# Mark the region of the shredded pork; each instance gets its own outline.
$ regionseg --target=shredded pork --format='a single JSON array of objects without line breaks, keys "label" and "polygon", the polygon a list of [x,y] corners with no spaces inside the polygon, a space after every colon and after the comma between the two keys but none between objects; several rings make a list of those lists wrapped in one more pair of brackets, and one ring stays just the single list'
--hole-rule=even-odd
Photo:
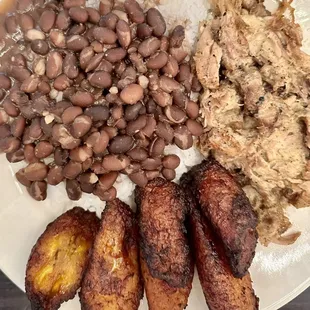
[{"label": "shredded pork", "polygon": [[300,26],[283,15],[289,5],[285,0],[275,14],[271,15],[258,0],[220,0],[214,2],[215,19],[206,22],[202,27],[195,57],[197,75],[205,90],[200,100],[202,120],[207,132],[199,140],[199,147],[204,154],[212,153],[219,162],[242,178],[245,191],[259,216],[258,230],[261,243],[267,245],[271,242],[283,244],[293,243],[298,237],[298,233],[282,236],[291,225],[285,214],[286,207],[291,204],[298,208],[310,206],[310,164],[308,160],[310,143],[310,109],[309,105],[310,71],[310,56],[301,51],[302,34]]}]

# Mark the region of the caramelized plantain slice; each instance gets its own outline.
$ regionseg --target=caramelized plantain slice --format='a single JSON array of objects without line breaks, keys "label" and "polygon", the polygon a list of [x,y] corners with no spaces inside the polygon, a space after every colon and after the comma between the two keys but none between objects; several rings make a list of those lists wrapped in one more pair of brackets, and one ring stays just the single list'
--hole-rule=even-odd
[{"label": "caramelized plantain slice", "polygon": [[243,278],[235,278],[232,273],[221,241],[213,232],[206,218],[201,215],[198,209],[193,208],[190,218],[191,235],[197,269],[199,277],[209,310],[258,310],[258,298],[255,296],[250,275],[247,271]]},{"label": "caramelized plantain slice", "polygon": [[80,286],[83,275],[88,262],[91,248],[99,227],[99,220],[93,212],[86,211],[80,207],[76,207],[59,216],[54,222],[50,223],[33,248],[29,258],[26,271],[25,288],[33,310],[54,310],[59,308],[62,302],[72,299],[75,295],[77,290]]},{"label": "caramelized plantain slice", "polygon": [[101,227],[95,240],[91,258],[82,283],[82,288],[80,294],[82,309],[89,310],[137,310],[143,295],[143,288],[139,264],[138,237],[138,228],[134,214],[130,208],[124,203],[117,199],[108,203],[102,214]]},{"label": "caramelized plantain slice", "polygon": [[257,216],[252,207],[248,199],[240,186],[234,179],[231,174],[214,159],[209,158],[193,168],[181,177],[181,185],[192,193],[199,204],[201,212],[209,221],[215,231],[221,239],[232,271],[235,277],[243,277],[250,266],[254,256],[258,235],[256,229],[258,221]]},{"label": "caramelized plantain slice", "polygon": [[138,208],[141,262],[142,272],[148,301],[149,309],[154,310],[180,310],[186,308],[188,297],[192,288],[193,270],[193,263],[190,254],[189,244],[184,222],[188,210],[188,206],[183,193],[178,185],[160,178],[157,178],[148,183],[144,188],[136,187],[136,200]]}]

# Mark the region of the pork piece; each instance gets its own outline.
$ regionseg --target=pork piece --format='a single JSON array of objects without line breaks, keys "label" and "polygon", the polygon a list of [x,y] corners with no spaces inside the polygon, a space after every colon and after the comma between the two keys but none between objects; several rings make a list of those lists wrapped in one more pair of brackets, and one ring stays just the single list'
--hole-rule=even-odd
[{"label": "pork piece", "polygon": [[92,253],[89,264],[84,277],[80,294],[82,309],[92,310],[111,309],[134,310],[138,309],[143,293],[143,288],[141,280],[138,255],[138,228],[134,214],[128,206],[117,199],[108,203],[102,214],[101,226],[94,243],[94,247]]},{"label": "pork piece", "polygon": [[254,310],[258,309],[258,299],[255,295],[252,286],[250,274],[246,272],[243,278],[235,278],[232,273],[226,256],[224,250],[221,240],[216,236],[206,218],[200,214],[199,210],[193,206],[190,218],[190,225],[191,239],[195,255],[195,260],[198,273],[207,304],[210,310]]},{"label": "pork piece", "polygon": [[208,22],[205,27],[201,34],[200,39],[197,44],[197,48],[195,58],[196,63],[199,63],[199,66],[196,66],[197,75],[200,81],[204,88],[209,89],[217,89],[219,86],[219,74],[220,64],[222,56],[222,50],[216,42],[214,41],[213,36],[211,29],[211,22]]},{"label": "pork piece", "polygon": [[50,223],[33,248],[28,261],[26,273],[26,292],[31,304],[32,310],[57,310],[63,302],[73,298],[81,284],[82,278],[88,262],[91,248],[99,227],[99,220],[93,212],[86,211],[80,207],[75,207],[57,218],[54,222]]},{"label": "pork piece", "polygon": [[193,168],[186,174],[182,177],[181,182],[191,188],[202,210],[202,214],[209,219],[215,231],[223,241],[224,247],[234,276],[240,278],[244,276],[250,266],[254,256],[257,239],[257,233],[256,229],[257,223],[257,217],[248,199],[242,189],[226,169],[221,166],[216,160],[209,158]]},{"label": "pork piece", "polygon": [[188,210],[188,206],[183,193],[178,185],[160,178],[157,178],[152,181],[144,188],[137,187],[135,192],[138,209],[138,213],[140,234],[140,245],[142,273],[145,285],[147,300],[148,298],[149,309],[158,310],[184,309],[186,307],[189,294],[192,286],[193,268],[184,222]]}]

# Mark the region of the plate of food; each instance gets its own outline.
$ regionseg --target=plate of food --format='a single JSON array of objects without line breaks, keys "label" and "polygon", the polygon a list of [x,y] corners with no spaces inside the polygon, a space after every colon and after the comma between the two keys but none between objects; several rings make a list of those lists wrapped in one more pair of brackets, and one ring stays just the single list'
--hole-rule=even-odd
[{"label": "plate of food", "polygon": [[277,310],[310,286],[310,189],[309,135],[310,42],[306,39],[310,32],[310,14],[305,0],[262,1],[258,0],[151,0],[145,1],[125,0],[28,0],[1,1],[0,33],[0,139],[1,193],[0,216],[0,269],[26,293],[33,309],[148,309]]}]

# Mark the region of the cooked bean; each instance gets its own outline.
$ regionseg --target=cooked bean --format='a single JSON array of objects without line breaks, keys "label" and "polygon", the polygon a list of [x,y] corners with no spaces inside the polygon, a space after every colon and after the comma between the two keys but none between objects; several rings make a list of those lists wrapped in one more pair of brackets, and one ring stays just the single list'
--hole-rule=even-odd
[{"label": "cooked bean", "polygon": [[18,109],[9,98],[6,98],[3,103],[2,106],[4,110],[7,114],[9,116],[13,117],[17,117],[20,113],[19,107]]},{"label": "cooked bean", "polygon": [[178,48],[173,48],[173,47],[169,49],[169,55],[170,53],[172,57],[179,63],[181,63],[188,55],[186,51],[184,51],[184,49],[182,47]]},{"label": "cooked bean", "polygon": [[55,80],[53,84],[53,86],[56,90],[61,91],[63,91],[69,87],[72,86],[73,82],[73,81],[68,78],[67,75],[63,74],[60,74]]},{"label": "cooked bean", "polygon": [[72,53],[67,53],[64,59],[63,64],[63,71],[67,76],[70,79],[75,79],[77,78],[79,74],[78,63],[76,56]]},{"label": "cooked bean", "polygon": [[138,161],[142,161],[146,159],[148,155],[146,150],[140,147],[136,147],[126,153],[128,154],[126,155],[130,156],[133,160]]},{"label": "cooked bean", "polygon": [[130,121],[134,120],[138,117],[139,113],[139,112],[143,106],[144,105],[140,102],[137,103],[132,105],[130,105],[126,106],[125,113],[125,117],[126,121]]},{"label": "cooked bean", "polygon": [[146,39],[139,45],[138,50],[138,52],[144,57],[148,57],[152,55],[159,49],[160,45],[160,41],[159,39],[154,37],[151,37]]},{"label": "cooked bean", "polygon": [[115,105],[117,106],[113,106],[111,110],[111,115],[114,120],[118,120],[123,117],[124,111],[123,106],[121,105]]},{"label": "cooked bean", "polygon": [[126,50],[125,50],[122,48],[111,48],[105,52],[105,59],[111,63],[115,63],[120,61],[126,57]]},{"label": "cooked bean", "polygon": [[126,152],[130,150],[132,147],[134,143],[134,141],[132,137],[125,135],[118,135],[110,141],[109,150],[110,153],[115,154],[121,154]]},{"label": "cooked bean", "polygon": [[114,0],[100,0],[99,9],[100,15],[105,15],[111,12],[112,9],[114,5]]},{"label": "cooked bean", "polygon": [[35,150],[35,155],[38,159],[42,159],[47,157],[52,154],[54,148],[52,144],[46,141],[41,141],[36,145]]},{"label": "cooked bean", "polygon": [[31,75],[31,71],[24,67],[20,66],[10,66],[9,71],[9,75],[16,80],[20,82],[22,82]]},{"label": "cooked bean", "polygon": [[64,166],[63,171],[63,175],[65,178],[73,180],[74,179],[82,172],[82,164],[78,162],[71,160]]},{"label": "cooked bean", "polygon": [[114,68],[114,70],[117,75],[117,76],[121,77],[125,70],[126,70],[127,66],[125,62],[124,61],[120,61],[122,62],[117,63]]},{"label": "cooked bean", "polygon": [[193,144],[193,138],[190,132],[187,128],[187,127],[183,125],[180,125],[176,127],[174,133],[175,138],[174,139],[175,144],[181,149],[185,150],[190,148]]},{"label": "cooked bean", "polygon": [[71,19],[75,21],[76,22],[81,23],[85,23],[88,19],[89,16],[87,11],[86,9],[81,7],[75,6],[76,7],[71,7],[68,12]]},{"label": "cooked bean", "polygon": [[66,39],[64,33],[62,31],[54,29],[50,31],[50,39],[54,46],[60,48],[65,48],[66,46]]},{"label": "cooked bean", "polygon": [[151,57],[150,58],[147,62],[147,64],[146,64],[149,69],[157,70],[162,68],[167,64],[168,60],[168,55],[164,52],[160,51]]},{"label": "cooked bean", "polygon": [[193,136],[199,136],[203,134],[203,126],[201,124],[194,120],[190,119],[189,118],[186,122],[186,126]]},{"label": "cooked bean", "polygon": [[88,76],[88,80],[93,87],[102,88],[108,88],[112,86],[112,81],[111,74],[107,72],[103,71],[96,71]]},{"label": "cooked bean", "polygon": [[161,41],[160,50],[166,52],[168,51],[169,45],[169,41],[168,37],[164,36],[162,38],[161,36]]},{"label": "cooked bean", "polygon": [[85,47],[81,52],[79,58],[80,65],[83,70],[85,70],[88,64],[95,54],[93,48],[94,47],[89,46],[87,47]]},{"label": "cooked bean", "polygon": [[188,101],[186,109],[187,115],[192,119],[196,119],[199,115],[199,107],[197,103],[193,101],[189,100],[191,101]]},{"label": "cooked bean", "polygon": [[143,74],[147,72],[148,71],[145,63],[144,62],[143,57],[139,54],[135,52],[134,52],[130,54],[129,57],[130,60],[137,70],[138,72]]},{"label": "cooked bean", "polygon": [[117,37],[116,33],[112,30],[108,28],[104,27],[95,27],[95,28],[93,32],[94,39],[102,43],[107,44],[113,44],[117,41]]},{"label": "cooked bean", "polygon": [[175,170],[165,168],[162,170],[162,174],[168,181],[172,181],[174,178],[175,180],[176,174]]},{"label": "cooked bean", "polygon": [[63,167],[59,166],[52,166],[49,170],[48,174],[47,175],[47,183],[51,185],[57,185],[63,181],[64,180],[63,171]]},{"label": "cooked bean", "polygon": [[155,91],[151,91],[150,94],[154,101],[161,107],[165,107],[171,105],[172,105],[172,98],[168,93],[163,91],[164,90],[159,90]]},{"label": "cooked bean", "polygon": [[86,29],[86,28],[85,24],[74,24],[74,26],[73,24],[67,32],[68,37],[69,36],[76,35],[80,35],[84,33]]},{"label": "cooked bean", "polygon": [[81,182],[80,187],[82,191],[82,192],[90,194],[92,194],[94,190],[95,186],[94,184],[82,183]]},{"label": "cooked bean", "polygon": [[170,121],[177,124],[182,123],[186,120],[186,115],[184,111],[179,108],[173,105],[171,106],[169,106],[165,107],[165,114]]},{"label": "cooked bean", "polygon": [[147,117],[146,125],[141,131],[144,135],[150,138],[153,134],[155,130],[156,126],[156,121],[154,117],[150,115]]},{"label": "cooked bean", "polygon": [[34,28],[35,24],[34,25],[34,21],[31,15],[26,13],[22,13],[24,14],[20,14],[19,19],[19,24],[21,28],[22,31],[25,32],[29,30]]},{"label": "cooked bean", "polygon": [[116,136],[118,132],[117,128],[114,127],[104,126],[103,129],[108,135],[110,139],[111,139]]},{"label": "cooked bean", "polygon": [[0,88],[2,89],[9,90],[11,87],[11,82],[10,78],[3,74],[0,74]]},{"label": "cooked bean", "polygon": [[81,188],[77,180],[66,180],[66,191],[68,196],[70,200],[76,201],[80,199],[82,195],[82,193]]},{"label": "cooked bean", "polygon": [[10,94],[10,99],[18,106],[24,105],[28,104],[29,100],[29,99],[28,95],[21,91],[16,91],[12,92],[12,90]]},{"label": "cooked bean", "polygon": [[169,169],[173,170],[177,168],[180,164],[180,159],[177,155],[173,154],[169,154],[171,155],[166,155],[162,160],[163,167]]},{"label": "cooked bean", "polygon": [[38,201],[42,201],[46,199],[47,195],[47,185],[46,181],[34,181],[28,189],[27,187],[28,192],[32,198],[33,198]]},{"label": "cooked bean", "polygon": [[43,32],[39,30],[35,29],[31,29],[27,31],[25,35],[25,38],[30,41],[37,40],[45,40],[45,36]]},{"label": "cooked bean", "polygon": [[123,155],[106,155],[103,159],[102,164],[103,168],[107,170],[108,171],[119,171],[124,169],[130,164],[130,160],[127,156]]},{"label": "cooked bean", "polygon": [[71,150],[70,151],[70,159],[74,161],[83,163],[83,162],[92,157],[93,153],[93,150],[89,147],[85,145],[84,145]]},{"label": "cooked bean", "polygon": [[56,165],[60,166],[64,166],[68,161],[69,155],[69,151],[61,148],[62,147],[56,147],[54,154],[54,158]]},{"label": "cooked bean", "polygon": [[65,124],[69,124],[73,122],[76,117],[82,114],[83,114],[83,109],[77,106],[72,106],[74,107],[69,107],[63,112],[62,117],[62,122]]},{"label": "cooked bean", "polygon": [[31,43],[31,47],[32,51],[40,55],[46,55],[49,51],[49,47],[47,43],[43,40],[37,39],[39,40],[33,40]]},{"label": "cooked bean", "polygon": [[6,159],[11,163],[15,163],[23,161],[25,158],[24,154],[24,150],[21,148],[13,152],[7,153],[6,154]]},{"label": "cooked bean", "polygon": [[148,181],[148,179],[145,172],[143,171],[140,171],[133,173],[129,175],[129,179],[137,185],[141,187],[145,187],[147,185]]},{"label": "cooked bean", "polygon": [[63,30],[67,30],[69,28],[71,21],[71,19],[69,15],[67,10],[62,10],[64,11],[60,11],[56,18],[56,20],[55,24],[58,29]]},{"label": "cooked bean", "polygon": [[149,149],[149,153],[152,157],[156,157],[162,155],[163,152],[166,145],[165,140],[161,138],[156,137],[152,142]]},{"label": "cooked bean", "polygon": [[41,29],[45,32],[49,32],[53,27],[55,23],[56,19],[56,14],[54,11],[50,10],[45,10],[41,15],[38,23]]},{"label": "cooked bean", "polygon": [[156,130],[156,134],[160,137],[167,141],[169,143],[171,143],[173,139],[174,135],[174,132],[171,126],[168,124],[164,122],[158,122]]},{"label": "cooked bean", "polygon": [[36,75],[31,75],[31,76],[24,80],[20,87],[20,90],[26,93],[33,93],[37,91],[38,86],[40,82],[40,81],[39,77],[35,76]]},{"label": "cooked bean", "polygon": [[98,67],[104,56],[104,53],[100,53],[94,56],[89,60],[85,69],[86,74],[87,73],[94,70]]},{"label": "cooked bean", "polygon": [[179,25],[173,29],[173,30],[170,36],[170,47],[177,47],[177,48],[181,47],[183,42],[185,38],[185,31],[183,26]]},{"label": "cooked bean", "polygon": [[73,95],[72,95],[70,99],[74,106],[75,105],[83,108],[86,107],[87,107],[93,104],[95,99],[93,95],[87,92],[79,91],[78,91]]},{"label": "cooked bean", "polygon": [[116,25],[119,19],[118,16],[113,13],[108,13],[108,14],[101,17],[99,22],[99,26],[101,27],[105,27],[109,29],[114,31],[116,29]]},{"label": "cooked bean", "polygon": [[122,172],[124,174],[129,175],[135,173],[139,171],[141,171],[141,164],[137,162],[131,162],[130,165],[125,168]]},{"label": "cooked bean", "polygon": [[114,184],[118,176],[118,173],[116,172],[110,172],[105,174],[104,174],[99,177],[99,183],[102,190],[105,191],[111,188]]},{"label": "cooked bean", "polygon": [[128,48],[129,44],[130,45],[132,37],[131,38],[131,33],[130,28],[127,22],[123,21],[124,20],[119,20],[117,23],[116,27],[116,31],[119,43],[124,48]]},{"label": "cooked bean", "polygon": [[113,187],[106,191],[102,190],[100,184],[97,184],[93,193],[97,196],[103,201],[111,201],[115,199],[117,194],[116,189]]},{"label": "cooked bean", "polygon": [[0,139],[1,139],[11,136],[11,132],[10,125],[6,124],[2,124],[1,126],[0,124]]},{"label": "cooked bean", "polygon": [[16,17],[15,15],[10,15],[12,16],[7,16],[5,20],[5,24],[7,32],[10,34],[12,34],[16,32],[18,27],[18,26],[17,22]]},{"label": "cooked bean", "polygon": [[[33,63],[33,72],[38,75],[40,76],[44,76],[45,74],[46,66],[45,59],[43,58],[37,58]],[[38,86],[38,88],[40,92],[45,94],[50,92],[50,88],[49,84],[47,82],[43,81],[41,81]],[[45,91],[43,90],[47,88],[44,86],[42,88],[42,84],[43,85],[48,85],[49,89],[48,91]]]},{"label": "cooked bean", "polygon": [[72,149],[76,147],[80,144],[80,140],[75,138],[71,135],[69,131],[64,125],[60,124],[55,124],[53,127],[52,135],[55,140],[61,144],[64,149]]},{"label": "cooked bean", "polygon": [[123,118],[121,118],[115,122],[115,127],[119,129],[125,129],[127,127],[127,123],[125,119]]},{"label": "cooked bean", "polygon": [[94,159],[92,157],[87,159],[82,163],[82,167],[83,171],[86,171],[90,169],[93,163]]},{"label": "cooked bean", "polygon": [[49,79],[53,79],[60,75],[62,73],[62,69],[63,61],[62,57],[59,52],[54,51],[50,53],[47,59],[46,68],[46,75]]},{"label": "cooked bean", "polygon": [[160,172],[157,170],[153,170],[149,171],[146,171],[146,176],[149,181],[154,179],[160,176]]},{"label": "cooked bean", "polygon": [[111,73],[113,70],[113,66],[110,62],[105,59],[102,59],[100,63],[96,69],[94,70],[97,71],[103,71]]},{"label": "cooked bean", "polygon": [[134,104],[136,103],[143,98],[143,89],[140,85],[136,84],[130,84],[123,89],[120,94],[120,98],[127,104]]},{"label": "cooked bean", "polygon": [[153,34],[158,37],[162,36],[165,33],[166,29],[166,24],[164,19],[161,13],[155,8],[150,8],[147,12],[146,19],[148,24],[151,26],[153,30]]},{"label": "cooked bean", "polygon": [[145,115],[140,115],[137,119],[129,122],[126,128],[126,133],[129,135],[133,135],[141,130],[146,126],[147,122],[147,116]]},{"label": "cooked bean", "polygon": [[127,14],[127,13],[122,10],[114,9],[116,10],[114,10],[111,12],[118,16],[118,18],[127,22],[128,24],[129,20]]},{"label": "cooked bean", "polygon": [[105,121],[108,120],[109,116],[109,108],[106,106],[100,105],[96,105],[86,109],[84,112],[84,114],[89,116],[92,118],[93,122],[101,121]]},{"label": "cooked bean", "polygon": [[167,76],[164,75],[159,78],[159,85],[162,90],[168,93],[170,93],[174,91],[181,90],[182,90],[182,86],[178,82],[171,78]]},{"label": "cooked bean", "polygon": [[12,56],[11,56],[10,60],[10,64],[14,65],[15,66],[19,66],[23,67],[27,66],[27,61],[24,55],[20,53],[18,53],[16,54]]},{"label": "cooked bean", "polygon": [[200,92],[202,90],[202,86],[199,80],[196,76],[193,76],[192,82],[192,86],[191,90],[194,92]]},{"label": "cooked bean", "polygon": [[86,8],[88,15],[88,21],[94,24],[97,24],[99,22],[100,18],[100,14],[96,9],[92,8]]},{"label": "cooked bean", "polygon": [[141,39],[145,39],[151,36],[152,34],[152,29],[148,24],[144,23],[137,25],[137,37]]},{"label": "cooked bean", "polygon": [[86,47],[89,46],[89,42],[88,41],[84,36],[80,35],[74,35],[72,36],[71,36],[67,39],[66,44],[68,49],[76,52],[81,51]]},{"label": "cooked bean", "polygon": [[143,23],[145,21],[145,17],[142,9],[137,1],[133,0],[127,0],[124,2],[124,6],[127,13],[132,22],[139,24]]},{"label": "cooked bean", "polygon": [[148,158],[143,161],[142,160],[142,165],[143,169],[148,170],[154,170],[158,169],[161,165],[161,159],[159,158]]},{"label": "cooked bean", "polygon": [[101,132],[95,132],[90,135],[86,140],[86,145],[90,147],[92,147],[93,151],[95,154],[99,154],[103,153],[106,149],[108,145],[110,138],[108,134],[105,130],[101,130]]},{"label": "cooked bean", "polygon": [[86,115],[80,115],[75,118],[71,126],[71,132],[73,137],[78,138],[79,138],[85,135],[90,129],[92,125],[92,121],[90,117]]},{"label": "cooked bean", "polygon": [[35,145],[33,144],[28,144],[24,146],[24,153],[25,161],[28,163],[32,163],[39,162],[39,160],[35,155]]},{"label": "cooked bean", "polygon": [[98,178],[96,174],[91,172],[86,172],[79,175],[78,180],[80,184],[93,184],[97,183],[99,179]]},{"label": "cooked bean", "polygon": [[30,187],[31,183],[32,182],[28,180],[25,175],[25,169],[23,168],[19,170],[15,175],[15,176],[18,181],[18,182],[27,187]]},{"label": "cooked bean", "polygon": [[41,181],[45,179],[48,173],[48,168],[44,163],[38,162],[37,162],[29,164],[26,168],[25,166],[24,173],[25,177],[30,181]]},{"label": "cooked bean", "polygon": [[86,0],[64,0],[64,1],[63,5],[65,9],[69,9],[76,6],[85,6],[86,2]]}]

